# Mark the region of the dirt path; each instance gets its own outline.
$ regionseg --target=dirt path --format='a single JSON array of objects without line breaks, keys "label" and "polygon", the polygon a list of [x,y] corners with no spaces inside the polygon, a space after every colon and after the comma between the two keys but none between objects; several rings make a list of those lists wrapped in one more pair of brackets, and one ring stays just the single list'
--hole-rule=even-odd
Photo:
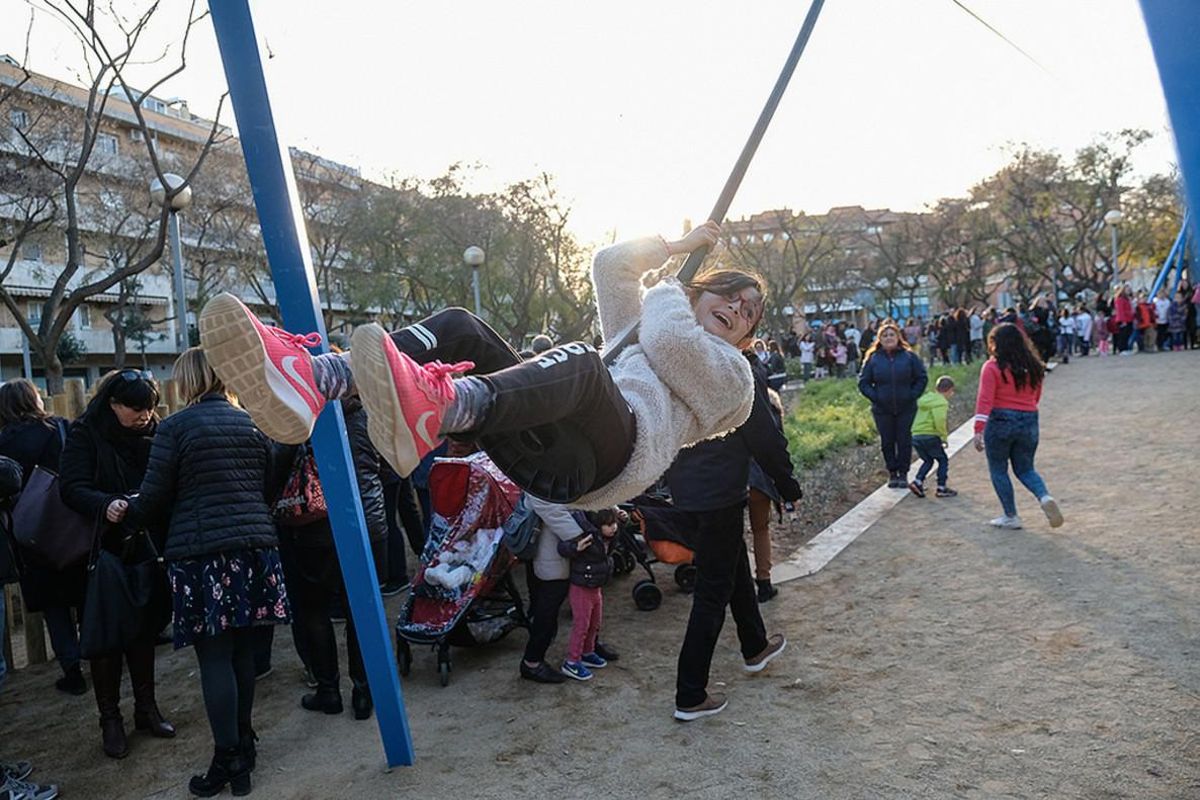
[{"label": "dirt path", "polygon": [[[432,654],[421,651],[404,691],[417,750],[417,766],[384,774],[375,724],[309,714],[296,707],[302,688],[286,634],[278,638],[275,673],[259,685],[260,768],[255,776],[255,796],[296,798],[425,796],[560,797],[965,798],[1187,798],[1200,796],[1200,694],[1195,477],[1200,441],[1200,352],[1075,361],[1050,376],[1043,405],[1040,467],[1068,517],[1067,527],[1051,532],[1028,494],[1017,495],[1028,529],[1000,534],[984,523],[998,512],[981,456],[967,450],[952,459],[951,481],[962,493],[956,500],[907,499],[816,576],[787,584],[765,611],[769,626],[790,636],[789,650],[761,676],[743,677],[730,624],[719,646],[712,675],[731,695],[730,708],[717,718],[683,725],[670,720],[676,654],[688,608],[687,598],[668,587],[663,607],[649,614],[633,610],[627,577],[607,591],[605,631],[625,657],[590,683],[542,687],[515,678],[523,634],[482,650],[456,652],[451,688],[438,687]],[[102,758],[91,698],[68,698],[53,692],[51,665],[16,673],[0,697],[0,756],[31,758],[65,787],[64,797],[185,797],[187,776],[206,761],[209,744],[192,652],[163,655],[162,705],[182,731],[173,743],[134,737],[132,756],[122,763]]]}]

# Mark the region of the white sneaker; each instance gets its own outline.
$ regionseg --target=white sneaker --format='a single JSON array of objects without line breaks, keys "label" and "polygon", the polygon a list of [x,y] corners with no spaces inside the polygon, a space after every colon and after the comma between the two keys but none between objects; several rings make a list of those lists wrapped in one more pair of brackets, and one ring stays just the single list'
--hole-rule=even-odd
[{"label": "white sneaker", "polygon": [[990,524],[994,527],[1006,529],[1018,530],[1024,528],[1019,516],[1011,516],[1004,515],[991,520]]},{"label": "white sneaker", "polygon": [[1064,517],[1055,499],[1048,495],[1040,499],[1040,505],[1052,528],[1058,528],[1064,524]]}]

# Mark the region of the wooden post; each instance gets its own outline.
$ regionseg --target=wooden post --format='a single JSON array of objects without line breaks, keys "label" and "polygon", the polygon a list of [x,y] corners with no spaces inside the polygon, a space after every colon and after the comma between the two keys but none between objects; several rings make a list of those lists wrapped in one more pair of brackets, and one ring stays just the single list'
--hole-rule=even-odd
[{"label": "wooden post", "polygon": [[82,378],[70,378],[65,380],[65,388],[71,413],[65,416],[69,419],[75,419],[82,415],[86,405],[86,394],[85,383]]},{"label": "wooden post", "polygon": [[13,604],[15,596],[15,585],[1,586],[0,591],[4,592],[6,600],[5,607],[5,615],[2,646],[3,650],[3,657],[10,671],[14,666],[11,633],[13,626]]},{"label": "wooden post", "polygon": [[48,659],[45,641],[45,632],[43,618],[41,612],[30,612],[26,610],[24,614],[24,635],[28,665],[35,665],[45,663]]}]

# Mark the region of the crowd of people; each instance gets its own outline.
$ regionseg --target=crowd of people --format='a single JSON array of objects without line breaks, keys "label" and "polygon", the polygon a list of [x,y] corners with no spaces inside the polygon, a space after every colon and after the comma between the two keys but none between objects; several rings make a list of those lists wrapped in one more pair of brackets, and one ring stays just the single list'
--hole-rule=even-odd
[{"label": "crowd of people", "polygon": [[[746,672],[758,673],[787,647],[782,634],[768,635],[757,604],[774,596],[761,501],[756,524],[756,582],[742,534],[755,461],[766,506],[799,498],[777,405],[768,387],[770,359],[757,353],[752,334],[762,314],[763,286],[757,276],[731,271],[707,272],[685,286],[669,280],[642,298],[638,278],[670,257],[716,240],[717,226],[709,222],[678,242],[642,239],[598,253],[595,274],[602,326],[608,336],[632,320],[641,320],[642,338],[610,372],[587,345],[570,344],[523,359],[481,321],[457,308],[389,335],[359,328],[348,355],[310,356],[311,339],[268,328],[238,303],[201,314],[202,345],[180,355],[172,376],[185,408],[159,420],[160,389],[151,374],[129,368],[105,374],[80,418],[69,423],[48,415],[33,383],[18,379],[0,385],[0,455],[11,457],[27,479],[39,466],[58,475],[58,501],[91,525],[92,550],[85,562],[55,571],[40,563],[37,551],[17,549],[25,608],[45,613],[62,675],[56,686],[73,695],[87,692],[86,659],[99,718],[101,751],[117,760],[137,751],[122,717],[120,682],[123,665],[131,672],[134,729],[163,740],[177,736],[155,699],[155,647],[166,642],[193,649],[214,749],[208,768],[188,782],[192,795],[247,794],[258,759],[253,714],[256,681],[269,673],[274,626],[288,624],[312,691],[298,698],[302,709],[329,715],[344,711],[332,619],[346,613],[341,574],[308,437],[325,402],[341,402],[381,593],[394,595],[408,586],[406,547],[420,555],[428,534],[429,502],[419,497],[420,468],[440,452],[424,426],[431,413],[440,439],[451,433],[459,446],[507,426],[522,429],[554,415],[600,423],[593,447],[600,464],[577,508],[543,502],[541,540],[530,571],[531,632],[518,674],[536,681],[584,680],[618,654],[600,639],[601,586],[611,571],[606,550],[617,518],[614,506],[666,473],[677,507],[695,527],[693,606],[680,652],[674,717],[684,722],[721,712],[727,699],[708,690],[709,668],[728,607],[736,623]],[[269,362],[302,357],[303,425],[296,426],[294,398],[264,395],[298,388],[278,381],[266,390],[229,365],[227,355],[253,351]],[[97,621],[95,592],[100,580],[127,581],[133,573],[154,589],[123,618]],[[367,720],[373,709],[351,618],[345,621],[353,717]],[[31,764],[3,763],[3,800],[52,800],[58,788],[28,781]],[[570,599],[574,626],[560,668],[547,667],[546,651],[555,636],[559,605]],[[251,350],[212,344],[213,312],[228,320],[230,308],[239,332],[255,338]],[[382,427],[380,384],[404,407]],[[383,381],[362,366],[376,349],[382,350]],[[411,404],[418,395],[430,410],[416,419]],[[438,347],[464,349],[444,365]]]}]

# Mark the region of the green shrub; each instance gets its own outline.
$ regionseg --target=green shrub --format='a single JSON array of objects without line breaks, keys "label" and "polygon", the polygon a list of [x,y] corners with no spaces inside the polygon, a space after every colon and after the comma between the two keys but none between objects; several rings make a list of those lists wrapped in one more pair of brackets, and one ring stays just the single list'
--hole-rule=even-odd
[{"label": "green shrub", "polygon": [[[878,439],[868,400],[858,392],[856,377],[841,379],[829,379],[809,381],[795,399],[784,419],[784,428],[793,460],[799,467],[810,467],[840,449],[872,443]],[[939,366],[929,369],[930,387],[942,375],[950,375],[956,382],[956,395],[951,405],[950,423],[952,428],[963,421],[973,406],[981,362],[970,365]]]}]

